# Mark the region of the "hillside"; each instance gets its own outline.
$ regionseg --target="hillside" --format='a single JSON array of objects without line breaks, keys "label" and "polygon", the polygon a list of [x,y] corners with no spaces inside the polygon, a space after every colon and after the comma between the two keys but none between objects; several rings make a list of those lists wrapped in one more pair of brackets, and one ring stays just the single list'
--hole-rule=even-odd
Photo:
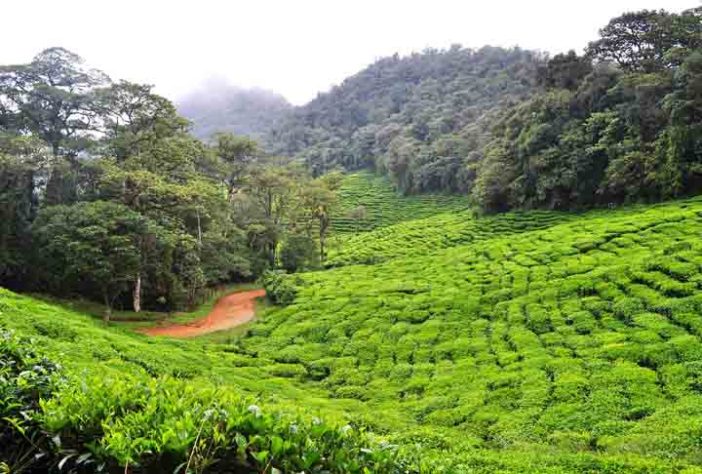
[{"label": "hillside", "polygon": [[357,233],[402,222],[435,215],[453,210],[458,211],[465,211],[469,204],[466,196],[438,194],[403,195],[394,190],[387,177],[366,171],[346,174],[338,193],[339,200],[332,223],[333,231],[345,236],[349,233]]},{"label": "hillside", "polygon": [[293,109],[270,133],[267,140],[273,152],[302,159],[316,175],[338,167],[349,170],[372,168],[388,176],[400,193],[450,192],[471,195],[475,208],[488,213],[519,209],[578,210],[632,202],[652,202],[694,195],[701,191],[702,107],[702,8],[681,11],[647,10],[625,12],[607,22],[580,55],[573,50],[553,56],[524,50],[487,47],[475,50],[460,47],[382,58],[304,106]]},{"label": "hillside", "polygon": [[[177,106],[146,85],[110,77],[64,47],[47,48],[25,63],[0,65],[0,473],[206,474],[211,473],[384,474],[457,473],[476,474],[702,474],[702,7],[676,11],[640,10],[612,18],[580,55],[573,51],[553,56],[516,47],[451,48],[382,58],[304,106],[292,107],[278,94],[211,81]],[[260,42],[251,42],[251,56],[288,70],[290,62],[273,62],[282,45],[273,37],[274,49],[259,55]],[[333,64],[300,62],[314,47],[289,56],[306,78]],[[183,82],[201,70],[191,63],[186,75],[171,78]]]},{"label": "hillside", "polygon": [[574,215],[539,213],[504,215],[501,229],[495,219],[451,219],[450,215],[397,224],[350,239],[336,263],[379,262],[371,265],[352,265],[292,278],[298,294],[292,306],[267,311],[241,347],[264,352],[290,364],[314,367],[319,384],[334,398],[361,400],[365,413],[374,415],[376,429],[392,429],[400,443],[420,441],[438,450],[454,449],[442,462],[461,472],[666,472],[699,462],[700,448],[694,434],[701,419],[697,369],[702,351],[699,238],[702,227],[702,199]]},{"label": "hillside", "polygon": [[303,159],[316,174],[339,166],[350,170],[372,166],[387,174],[399,190],[405,193],[440,191],[465,191],[471,177],[466,165],[473,159],[468,154],[486,140],[492,116],[503,107],[519,102],[535,90],[537,68],[541,60],[538,54],[517,48],[509,50],[487,46],[475,51],[456,46],[446,50],[429,50],[403,57],[397,55],[381,59],[305,105],[294,109],[270,134],[267,141],[272,152]]},{"label": "hillside", "polygon": [[[288,307],[260,306],[258,318],[245,334],[189,341],[147,338],[79,313],[4,291],[0,295],[0,331],[13,330],[0,343],[3,360],[24,346],[61,364],[65,378],[41,406],[40,427],[65,438],[66,448],[90,454],[89,460],[105,460],[116,469],[127,464],[179,463],[197,437],[218,447],[210,459],[202,453],[201,466],[218,459],[206,472],[216,472],[233,459],[230,450],[246,449],[250,472],[258,457],[277,466],[302,466],[312,446],[336,460],[352,455],[372,472],[510,472],[519,473],[646,472],[702,472],[697,431],[702,420],[698,365],[702,353],[700,233],[702,229],[702,198],[572,215],[541,211],[477,218],[447,203],[445,212],[432,216],[415,203],[416,220],[409,215],[371,230],[348,233],[329,261],[338,268],[289,276],[285,284],[297,293]],[[364,189],[381,185],[372,175],[354,175],[345,183],[346,195],[363,195]],[[83,448],[71,441],[77,432],[86,434],[97,443]],[[349,463],[330,472],[358,472]],[[220,439],[216,428],[221,421],[229,426]],[[290,422],[300,428],[300,436],[290,434]],[[426,209],[439,210],[443,204],[430,201]],[[210,410],[224,410],[209,423]],[[355,428],[351,437],[345,422]]]},{"label": "hillside", "polygon": [[292,107],[282,96],[265,90],[241,88],[214,80],[206,83],[197,90],[192,92],[179,100],[177,106],[179,113],[192,122],[192,132],[197,138],[208,141],[215,132],[228,132],[257,139],[263,138]]},{"label": "hillside", "polygon": [[[0,415],[0,467],[31,466],[30,472],[56,472],[72,468],[85,472],[123,472],[127,466],[135,472],[223,472],[263,472],[275,465],[284,471],[360,472],[359,465],[383,472],[401,472],[402,461],[396,460],[396,450],[383,447],[382,439],[343,424],[345,410],[353,410],[353,403],[325,399],[324,393],[312,386],[301,384],[299,369],[237,348],[237,344],[210,344],[206,342],[150,339],[114,324],[107,326],[91,316],[0,289]],[[13,428],[19,429],[26,438],[13,439]],[[32,464],[26,456],[38,456]],[[184,470],[186,460],[191,469]]]}]

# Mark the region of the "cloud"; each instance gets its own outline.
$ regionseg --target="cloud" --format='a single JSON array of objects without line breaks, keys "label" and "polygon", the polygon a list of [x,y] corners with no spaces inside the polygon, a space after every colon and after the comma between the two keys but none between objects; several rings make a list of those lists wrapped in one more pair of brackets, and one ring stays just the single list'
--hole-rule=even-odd
[{"label": "cloud", "polygon": [[460,0],[361,0],[351,1],[289,0],[245,2],[210,0],[160,2],[139,0],[66,0],[26,0],[3,4],[3,27],[0,31],[0,64],[26,62],[40,50],[50,46],[65,46],[114,77],[155,84],[157,91],[173,99],[179,98],[208,78],[218,76],[244,87],[257,87],[277,91],[296,104],[303,103],[379,58],[396,52],[407,53],[430,47],[449,47],[453,42],[476,48],[486,44],[532,48],[556,52],[573,48],[580,51],[610,18],[624,11],[645,8],[664,8],[678,10],[693,6],[689,0],[592,0],[588,2],[568,2],[561,0],[494,0],[489,2]]}]

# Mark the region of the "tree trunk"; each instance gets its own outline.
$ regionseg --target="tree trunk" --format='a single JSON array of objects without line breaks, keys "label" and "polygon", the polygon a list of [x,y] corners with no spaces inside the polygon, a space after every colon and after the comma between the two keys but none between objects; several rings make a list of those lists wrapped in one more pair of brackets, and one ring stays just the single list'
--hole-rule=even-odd
[{"label": "tree trunk", "polygon": [[134,284],[133,295],[133,309],[135,313],[139,313],[141,310],[141,282],[142,284],[141,278],[141,274],[137,273],[136,279]]},{"label": "tree trunk", "polygon": [[320,264],[323,264],[325,259],[325,233],[320,226],[319,240],[320,242]]},{"label": "tree trunk", "polygon": [[197,243],[198,241],[198,247],[202,247],[202,236],[201,221],[200,217],[199,208],[196,212],[197,222],[198,238]]},{"label": "tree trunk", "polygon": [[111,318],[112,312],[112,301],[109,295],[108,291],[104,291],[103,293],[105,305],[105,312],[103,316],[103,319],[105,322],[109,322]]}]

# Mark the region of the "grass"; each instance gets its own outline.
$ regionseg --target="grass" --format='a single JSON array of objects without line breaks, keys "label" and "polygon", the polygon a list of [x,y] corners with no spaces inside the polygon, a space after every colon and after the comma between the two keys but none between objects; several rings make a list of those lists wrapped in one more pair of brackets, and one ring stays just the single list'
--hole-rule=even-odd
[{"label": "grass", "polygon": [[451,208],[433,217],[408,218],[357,234],[347,233],[330,258],[331,269],[292,276],[298,295],[289,306],[260,305],[257,320],[242,332],[217,334],[191,341],[146,338],[116,326],[107,327],[77,312],[7,292],[0,293],[0,325],[36,339],[50,356],[62,362],[77,384],[87,373],[129,378],[131,373],[155,379],[174,378],[184,387],[199,386],[254,397],[284,413],[298,413],[365,428],[421,460],[413,466],[426,472],[537,473],[702,472],[702,197],[660,204],[574,214],[533,212],[478,218]]},{"label": "grass", "polygon": [[[256,283],[236,283],[212,289],[199,305],[191,311],[182,311],[171,313],[144,310],[138,313],[131,310],[119,309],[114,309],[108,325],[117,325],[130,329],[154,327],[165,323],[184,324],[207,316],[217,302],[221,297],[234,292],[255,289],[259,287]],[[105,312],[105,306],[97,302],[81,299],[72,299],[58,298],[54,296],[35,293],[34,298],[54,304],[70,310],[91,316],[96,319],[102,320]]]}]

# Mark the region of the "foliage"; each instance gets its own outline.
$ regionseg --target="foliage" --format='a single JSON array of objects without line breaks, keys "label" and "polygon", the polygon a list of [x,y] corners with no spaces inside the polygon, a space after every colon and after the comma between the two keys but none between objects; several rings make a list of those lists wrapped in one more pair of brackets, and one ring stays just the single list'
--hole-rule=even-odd
[{"label": "foliage", "polygon": [[340,166],[350,170],[373,166],[388,175],[402,193],[434,191],[465,191],[471,174],[463,166],[469,161],[468,152],[485,139],[489,117],[502,106],[515,102],[534,90],[534,72],[539,59],[537,55],[517,48],[511,50],[489,47],[473,50],[454,46],[447,50],[430,50],[405,57],[391,56],[380,60],[304,106],[293,110],[269,135],[268,145],[274,152],[293,155],[303,159],[316,176]]},{"label": "foliage", "polygon": [[[372,472],[415,469],[425,472],[699,472],[699,451],[694,430],[700,419],[697,361],[699,357],[699,238],[702,201],[692,200],[575,214],[535,211],[476,218],[448,207],[444,214],[382,226],[348,238],[341,253],[329,256],[343,267],[293,275],[269,275],[269,293],[295,294],[279,307],[264,307],[246,333],[217,342],[147,339],[62,308],[4,291],[0,292],[0,323],[25,338],[32,337],[46,356],[61,363],[66,383],[41,405],[40,428],[61,441],[60,454],[51,454],[54,463],[75,452],[65,465],[72,467],[80,455],[90,453],[90,462],[123,472],[125,463],[138,469],[160,464],[172,470],[192,457],[190,470],[263,469],[256,457],[280,444],[275,437],[295,443],[270,465],[282,470],[301,469],[298,458],[312,444],[331,452],[362,456],[361,445],[388,455],[380,466],[364,457],[361,462]],[[354,430],[379,433],[397,449],[379,448],[372,436],[356,443],[336,434],[315,435],[315,415],[335,434],[349,419]],[[291,422],[307,437],[300,439],[287,433]],[[322,456],[331,463],[346,454]],[[405,455],[422,460],[404,465]]]},{"label": "foliage", "polygon": [[292,273],[303,270],[315,269],[319,264],[319,257],[314,240],[310,237],[304,234],[290,234],[282,244],[279,252],[280,266],[287,272]]},{"label": "foliage", "polygon": [[[0,339],[0,441],[0,455],[11,472],[38,472],[42,470],[86,470],[92,472],[123,472],[125,468],[162,472],[281,472],[404,472],[411,467],[398,456],[397,448],[377,443],[366,431],[348,425],[341,427],[307,415],[288,413],[232,391],[225,391],[204,381],[194,384],[168,376],[152,376],[141,370],[99,370],[97,364],[79,374],[68,372],[59,385],[57,377],[58,366],[37,354],[36,341],[21,340],[6,331]],[[32,303],[28,300],[19,300],[16,309]],[[86,329],[95,333],[95,329],[79,328],[84,338]],[[5,292],[3,298],[14,299],[12,295]]]},{"label": "foliage", "polygon": [[[625,14],[612,20],[600,33],[601,38],[589,45],[587,58],[572,54],[554,57],[542,72],[544,91],[518,106],[506,110],[493,131],[493,140],[485,147],[484,160],[476,167],[477,178],[471,194],[475,203],[485,211],[491,212],[517,208],[569,209],[636,201],[655,201],[699,192],[700,188],[700,157],[695,115],[699,79],[696,66],[700,45],[700,18],[697,10],[676,14],[643,10]],[[593,68],[589,63],[591,57],[600,61]],[[616,61],[618,68],[609,65],[606,61]]]},{"label": "foliage", "polygon": [[[0,67],[0,284],[20,290],[38,290],[103,300],[108,318],[113,306],[120,308],[172,310],[194,305],[209,286],[257,279],[265,270],[278,266],[281,242],[293,243],[296,234],[304,233],[324,259],[326,239],[331,225],[331,207],[336,198],[333,175],[313,181],[302,168],[284,159],[265,155],[253,139],[218,133],[212,145],[203,144],[188,133],[188,123],[168,100],[153,93],[151,86],[111,80],[101,72],[86,67],[80,57],[60,47],[41,52],[31,63]],[[313,262],[292,265],[300,268]]]},{"label": "foliage", "polygon": [[501,212],[511,209],[578,209],[641,201],[651,202],[697,193],[702,187],[697,120],[699,77],[697,64],[702,44],[700,8],[677,13],[645,10],[625,13],[609,22],[581,56],[572,51],[551,57],[515,48],[510,50],[486,47],[475,51],[455,46],[443,51],[431,50],[401,58],[396,56],[380,60],[292,113],[270,135],[268,147],[304,160],[315,176],[340,166],[348,170],[371,167],[388,176],[399,193],[444,192],[470,194],[474,204],[484,212]]},{"label": "foliage", "polygon": [[0,460],[0,470],[3,466],[10,472],[23,472],[29,468],[40,469],[50,465],[44,457],[48,449],[48,440],[36,419],[40,413],[40,400],[49,398],[59,384],[58,374],[59,366],[38,354],[32,341],[22,340],[12,333],[0,328]]},{"label": "foliage", "polygon": [[267,297],[275,304],[284,305],[292,304],[297,294],[298,290],[295,283],[299,280],[292,276],[280,271],[268,271],[261,277],[261,282],[266,290]]},{"label": "foliage", "polygon": [[[353,410],[360,419],[365,412],[376,429],[390,429],[402,440],[421,439],[423,447],[436,446],[437,472],[550,472],[664,472],[688,465],[695,473],[700,447],[689,437],[700,413],[690,408],[699,403],[695,367],[702,347],[698,338],[699,284],[700,199],[651,206],[641,206],[576,215],[543,211],[472,219],[467,215],[443,215],[392,225],[349,239],[335,261],[346,266],[301,275],[294,301],[283,308],[268,309],[241,343],[244,349],[314,369],[307,375],[327,390],[328,397],[355,402],[366,408]],[[543,454],[530,460],[527,452]],[[458,451],[447,455],[447,444]],[[411,435],[424,428],[424,435]]]}]

